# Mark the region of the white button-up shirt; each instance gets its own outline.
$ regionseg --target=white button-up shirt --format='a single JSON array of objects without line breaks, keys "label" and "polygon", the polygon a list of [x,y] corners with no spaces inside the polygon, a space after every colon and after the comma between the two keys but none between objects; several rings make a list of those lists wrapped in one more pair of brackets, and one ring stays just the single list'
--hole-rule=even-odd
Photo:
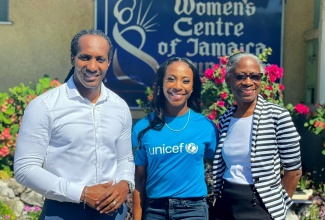
[{"label": "white button-up shirt", "polygon": [[132,118],[129,108],[124,100],[101,84],[101,94],[96,104],[93,104],[88,100],[80,95],[71,77],[68,82],[37,97],[28,105],[24,113],[16,145],[14,164],[15,177],[18,182],[32,189],[50,199],[54,200],[79,203],[83,187],[111,181],[118,182],[123,179],[134,183],[134,164],[131,145]]}]

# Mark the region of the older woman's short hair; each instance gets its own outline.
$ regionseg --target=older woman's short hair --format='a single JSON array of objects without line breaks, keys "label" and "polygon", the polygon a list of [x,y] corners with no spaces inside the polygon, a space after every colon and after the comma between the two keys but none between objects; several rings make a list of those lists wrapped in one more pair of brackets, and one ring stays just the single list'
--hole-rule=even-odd
[{"label": "older woman's short hair", "polygon": [[265,66],[261,60],[256,55],[249,53],[243,52],[239,52],[234,54],[230,56],[229,55],[228,61],[226,67],[226,77],[227,79],[230,75],[231,74],[235,72],[236,66],[239,61],[244,58],[251,58],[255,60],[258,64],[260,68],[260,72],[263,73],[264,73],[264,66]]}]

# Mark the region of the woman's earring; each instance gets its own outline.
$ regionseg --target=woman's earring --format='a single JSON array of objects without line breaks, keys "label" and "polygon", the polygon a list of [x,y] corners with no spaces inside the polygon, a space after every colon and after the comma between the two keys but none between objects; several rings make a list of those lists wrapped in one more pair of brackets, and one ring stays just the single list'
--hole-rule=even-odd
[{"label": "woman's earring", "polygon": [[157,96],[161,95],[160,94],[160,87],[158,87],[157,92]]}]

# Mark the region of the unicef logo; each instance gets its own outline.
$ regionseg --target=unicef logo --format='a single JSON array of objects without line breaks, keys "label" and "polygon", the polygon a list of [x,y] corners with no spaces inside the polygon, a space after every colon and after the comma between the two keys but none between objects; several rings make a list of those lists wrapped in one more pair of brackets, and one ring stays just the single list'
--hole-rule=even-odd
[{"label": "unicef logo", "polygon": [[197,153],[198,149],[198,146],[197,145],[193,143],[190,143],[186,145],[186,150],[189,154],[193,154]]}]

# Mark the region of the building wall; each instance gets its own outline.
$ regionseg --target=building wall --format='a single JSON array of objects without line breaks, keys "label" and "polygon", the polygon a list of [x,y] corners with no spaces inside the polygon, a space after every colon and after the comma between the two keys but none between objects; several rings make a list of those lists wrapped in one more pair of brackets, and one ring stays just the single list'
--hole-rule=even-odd
[{"label": "building wall", "polygon": [[94,0],[9,0],[9,20],[13,22],[12,26],[0,24],[0,73],[1,77],[0,84],[0,92],[7,92],[9,88],[18,85],[22,82],[27,85],[30,82],[37,82],[45,73],[62,81],[63,81],[71,67],[70,58],[70,42],[75,33],[82,29],[89,28],[94,26]]},{"label": "building wall", "polygon": [[314,0],[286,0],[285,9],[284,31],[283,44],[283,62],[284,74],[282,83],[283,83],[285,87],[284,94],[285,103],[289,103],[296,104],[304,101],[304,96],[305,86],[304,88],[305,74],[306,44],[304,38],[304,33],[309,30],[313,29],[313,25],[314,19],[313,15],[314,13]]},{"label": "building wall", "polygon": [[[94,0],[10,0],[9,5],[9,19],[14,23],[11,25],[0,25],[0,75],[2,76],[0,82],[0,92],[7,92],[9,88],[18,85],[21,81],[25,84],[31,82],[35,83],[41,77],[45,74],[63,81],[68,72],[71,67],[69,56],[70,56],[70,42],[73,35],[82,29],[94,27]],[[303,35],[307,31],[313,28],[313,16],[314,0],[286,0],[285,11],[283,58],[283,66],[285,71],[283,82],[285,89],[285,101],[295,104],[303,100],[304,96],[305,64],[305,59],[306,47]]]}]

